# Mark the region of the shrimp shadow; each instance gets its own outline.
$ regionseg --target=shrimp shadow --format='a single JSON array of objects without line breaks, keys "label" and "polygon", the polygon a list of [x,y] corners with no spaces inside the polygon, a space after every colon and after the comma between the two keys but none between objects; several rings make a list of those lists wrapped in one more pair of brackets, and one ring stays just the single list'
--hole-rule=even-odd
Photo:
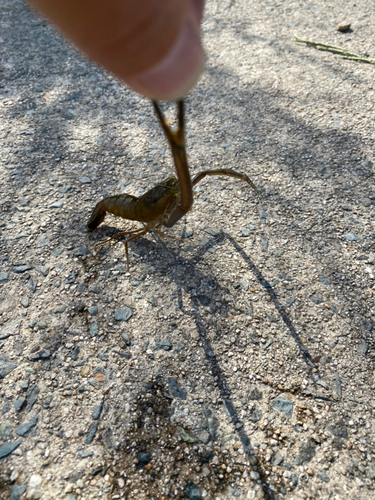
[{"label": "shrimp shadow", "polygon": [[306,347],[302,343],[300,337],[295,328],[289,316],[281,304],[276,293],[269,282],[265,279],[260,271],[249,257],[235,240],[228,233],[222,232],[225,237],[232,245],[248,266],[261,286],[264,288],[288,329],[291,335],[295,341],[304,361],[307,365],[309,371],[311,374],[313,362],[312,358]]},{"label": "shrimp shadow", "polygon": [[[236,408],[231,400],[232,391],[220,365],[220,361],[216,355],[208,333],[208,325],[201,312],[202,303],[199,296],[193,294],[190,277],[196,281],[201,280],[209,281],[219,292],[223,302],[222,315],[226,316],[231,306],[224,296],[230,291],[218,283],[212,275],[206,274],[199,269],[194,261],[203,261],[202,257],[206,253],[208,248],[220,245],[223,239],[223,235],[219,234],[211,238],[192,257],[188,258],[168,247],[169,258],[175,262],[167,262],[166,255],[160,255],[160,260],[152,259],[148,260],[147,264],[152,265],[157,273],[168,277],[176,284],[178,293],[177,297],[179,309],[183,311],[185,315],[192,317],[199,335],[208,367],[211,372],[219,394],[236,433],[242,445],[249,469],[252,470],[252,465],[257,466],[257,470],[262,480],[262,488],[265,500],[276,500],[276,496],[266,483],[268,477],[260,462],[257,458],[256,452],[245,430],[243,421],[240,417]],[[163,241],[156,243],[144,237],[133,241],[133,247],[139,255],[157,247],[160,254],[160,246],[168,248]],[[182,289],[190,296],[190,308],[183,305]],[[176,272],[171,276],[169,272],[172,264]],[[180,276],[177,271],[181,271]]]},{"label": "shrimp shadow", "polygon": [[[202,317],[199,311],[199,300],[191,295],[191,302],[195,309],[194,320],[205,355],[206,360],[217,386],[218,391],[228,413],[240,441],[243,447],[243,449],[249,460],[249,465],[257,465],[261,477],[265,481],[266,475],[259,462],[252,459],[256,454],[255,450],[251,443],[250,439],[246,433],[243,422],[239,415],[237,410],[231,400],[231,389],[222,370],[218,359],[215,354],[211,343]],[[269,488],[262,480],[262,489],[266,498],[272,500],[276,498],[273,492]]]},{"label": "shrimp shadow", "polygon": [[[214,348],[211,342],[208,330],[209,325],[201,312],[202,303],[199,297],[195,296],[190,287],[187,277],[192,276],[196,280],[208,280],[217,287],[216,291],[220,293],[222,302],[225,302],[224,316],[232,306],[224,296],[229,291],[219,284],[216,278],[210,277],[197,267],[195,261],[203,262],[202,258],[209,248],[216,247],[222,245],[224,239],[229,241],[247,264],[254,274],[258,281],[266,290],[296,343],[303,358],[307,365],[308,371],[312,375],[312,358],[305,346],[301,343],[300,338],[290,318],[280,303],[275,291],[250,259],[232,237],[225,232],[221,232],[208,240],[208,242],[189,259],[168,247],[168,253],[174,261],[173,265],[177,270],[181,269],[181,276],[177,272],[170,274],[171,263],[166,262],[165,256],[160,256],[160,261],[148,260],[148,264],[152,265],[160,274],[168,276],[176,284],[178,292],[178,302],[180,310],[183,310],[182,290],[188,293],[190,298],[191,309],[183,312],[193,318],[205,356],[206,362],[211,372],[221,399],[234,427],[234,431],[237,435],[242,445],[250,467],[256,465],[262,481],[262,490],[267,500],[273,500],[277,498],[267,482],[268,478],[260,461],[256,460],[257,454],[245,430],[243,422],[232,400],[232,390],[220,365],[220,359],[216,356]],[[139,253],[154,247],[156,244],[149,240],[140,238],[133,242]],[[157,245],[166,248],[165,243],[161,240]]]},{"label": "shrimp shadow", "polygon": [[[289,316],[280,302],[277,294],[270,284],[263,276],[261,272],[232,236],[225,232],[222,232],[215,238],[210,239],[207,243],[197,255],[195,259],[203,256],[209,247],[212,247],[215,242],[217,244],[220,240],[227,239],[246,263],[261,286],[264,288],[288,329],[298,348],[307,366],[308,371],[316,388],[315,380],[312,377],[312,369],[315,368],[315,364],[312,359],[312,357],[308,350],[302,343],[300,337],[295,328]],[[191,296],[191,300],[195,310],[198,310],[199,304],[195,297]]]},{"label": "shrimp shadow", "polygon": [[[316,380],[320,377],[318,365],[313,360],[311,355],[308,350],[301,341],[300,336],[296,330],[290,317],[281,303],[275,291],[270,283],[264,277],[261,272],[250,258],[232,236],[223,231],[209,241],[193,259],[201,258],[210,246],[211,248],[215,242],[217,244],[225,239],[231,244],[248,266],[259,283],[267,293],[287,328],[291,336],[294,340],[307,368],[307,372],[311,380],[315,390],[317,390]],[[197,316],[195,320],[198,331],[201,332],[203,324],[201,318],[200,321],[196,321],[199,316],[199,302],[196,297],[191,295],[191,301],[195,310],[197,311]],[[228,387],[223,377],[221,384],[221,388],[223,400],[225,401],[225,394]],[[210,363],[212,355],[212,348],[205,348],[206,358]],[[320,395],[321,398],[332,402],[336,402],[329,398]],[[181,291],[179,297],[179,304],[182,303]],[[218,367],[212,367],[213,374]],[[228,413],[232,416],[231,411],[227,406]],[[201,339],[202,345],[205,346],[203,337]],[[313,377],[313,368],[315,373]]]}]

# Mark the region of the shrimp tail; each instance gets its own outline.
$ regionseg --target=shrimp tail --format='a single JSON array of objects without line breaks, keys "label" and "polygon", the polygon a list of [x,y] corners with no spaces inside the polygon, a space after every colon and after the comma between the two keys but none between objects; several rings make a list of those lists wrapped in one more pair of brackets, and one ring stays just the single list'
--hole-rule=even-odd
[{"label": "shrimp tail", "polygon": [[106,211],[103,207],[103,203],[99,202],[95,207],[89,220],[87,224],[87,229],[91,231],[92,231],[98,227],[103,221],[105,217],[107,212]]}]

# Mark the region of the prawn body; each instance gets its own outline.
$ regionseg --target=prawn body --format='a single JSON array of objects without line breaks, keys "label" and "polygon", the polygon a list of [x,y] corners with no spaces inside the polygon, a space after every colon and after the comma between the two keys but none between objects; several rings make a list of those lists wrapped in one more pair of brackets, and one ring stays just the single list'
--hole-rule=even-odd
[{"label": "prawn body", "polygon": [[162,218],[175,203],[179,195],[179,186],[176,177],[169,177],[166,180],[152,188],[139,198],[125,193],[108,197],[103,199],[96,205],[86,227],[91,231],[97,228],[103,221],[107,212],[125,219],[130,220],[139,221],[148,224],[154,221],[162,222]]},{"label": "prawn body", "polygon": [[[174,177],[169,177],[164,181],[152,188],[139,198],[128,194],[121,194],[108,197],[99,202],[95,207],[86,227],[91,231],[97,228],[104,219],[107,212],[128,220],[133,220],[145,223],[145,226],[136,230],[118,233],[111,238],[103,242],[97,243],[100,245],[120,236],[125,235],[133,235],[125,241],[125,248],[127,260],[127,266],[129,272],[129,266],[128,243],[133,240],[153,230],[159,235],[163,237],[168,237],[159,230],[161,226],[169,227],[168,225],[171,215],[180,202],[181,194],[178,180]],[[206,170],[197,174],[192,181],[192,186],[194,186],[207,176],[218,175],[223,175],[233,177],[246,182],[258,193],[257,189],[247,175],[230,169],[217,169],[215,170]]]},{"label": "prawn body", "polygon": [[128,243],[132,240],[137,238],[153,230],[161,236],[165,237],[166,235],[159,231],[160,225],[166,225],[171,212],[174,210],[180,199],[180,190],[178,180],[174,177],[169,177],[163,182],[155,186],[140,197],[133,196],[125,193],[108,197],[97,203],[87,224],[87,228],[92,231],[98,227],[103,221],[107,213],[111,213],[124,219],[137,221],[145,223],[144,227],[137,230],[118,233],[110,239],[98,244],[102,244],[122,235],[133,235],[125,241],[125,247],[127,262],[127,268],[129,272],[129,262]]}]

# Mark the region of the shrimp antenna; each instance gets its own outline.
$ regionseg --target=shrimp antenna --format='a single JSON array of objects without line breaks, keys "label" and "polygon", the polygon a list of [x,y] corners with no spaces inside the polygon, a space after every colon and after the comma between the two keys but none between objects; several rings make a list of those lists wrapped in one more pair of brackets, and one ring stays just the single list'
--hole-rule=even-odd
[{"label": "shrimp antenna", "polygon": [[170,170],[173,174],[175,173],[172,167],[171,167],[167,164],[158,160],[159,163],[166,168]]}]

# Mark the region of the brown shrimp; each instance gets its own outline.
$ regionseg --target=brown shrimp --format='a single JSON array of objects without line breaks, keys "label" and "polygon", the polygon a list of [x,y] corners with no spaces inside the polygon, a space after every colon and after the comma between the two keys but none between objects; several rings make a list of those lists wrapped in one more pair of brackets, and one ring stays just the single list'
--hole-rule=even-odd
[{"label": "brown shrimp", "polygon": [[[125,248],[127,260],[127,267],[129,272],[129,266],[128,243],[133,240],[153,230],[161,236],[165,237],[167,236],[158,229],[162,226],[168,227],[167,224],[171,214],[180,201],[180,190],[178,180],[174,177],[169,177],[166,180],[152,188],[139,198],[128,194],[122,194],[108,197],[99,202],[94,209],[86,227],[91,231],[97,228],[104,219],[107,212],[125,219],[138,221],[147,224],[142,228],[131,231],[122,232],[103,242],[98,244],[102,244],[120,236],[132,234],[132,236],[125,241]],[[245,181],[257,192],[258,192],[255,186],[246,174],[239,173],[229,169],[204,170],[194,177],[192,184],[193,187],[206,176],[219,175],[224,175],[236,178]]]},{"label": "brown shrimp", "polygon": [[143,196],[139,197],[124,194],[107,197],[97,204],[87,224],[87,228],[92,231],[103,221],[107,212],[120,217],[145,223],[144,227],[136,230],[118,233],[104,243],[122,235],[133,234],[125,242],[125,246],[127,261],[127,267],[129,272],[128,243],[152,230],[161,236],[168,237],[159,230],[160,226],[171,227],[184,215],[191,209],[193,201],[193,193],[192,188],[207,175],[224,175],[234,177],[245,181],[258,193],[257,189],[247,175],[236,172],[230,169],[205,170],[200,173],[191,181],[186,154],[184,130],[184,105],[182,99],[178,104],[178,126],[175,132],[169,127],[157,102],[153,102],[156,113],[169,143],[174,161],[177,177],[170,177],[146,192]]}]

